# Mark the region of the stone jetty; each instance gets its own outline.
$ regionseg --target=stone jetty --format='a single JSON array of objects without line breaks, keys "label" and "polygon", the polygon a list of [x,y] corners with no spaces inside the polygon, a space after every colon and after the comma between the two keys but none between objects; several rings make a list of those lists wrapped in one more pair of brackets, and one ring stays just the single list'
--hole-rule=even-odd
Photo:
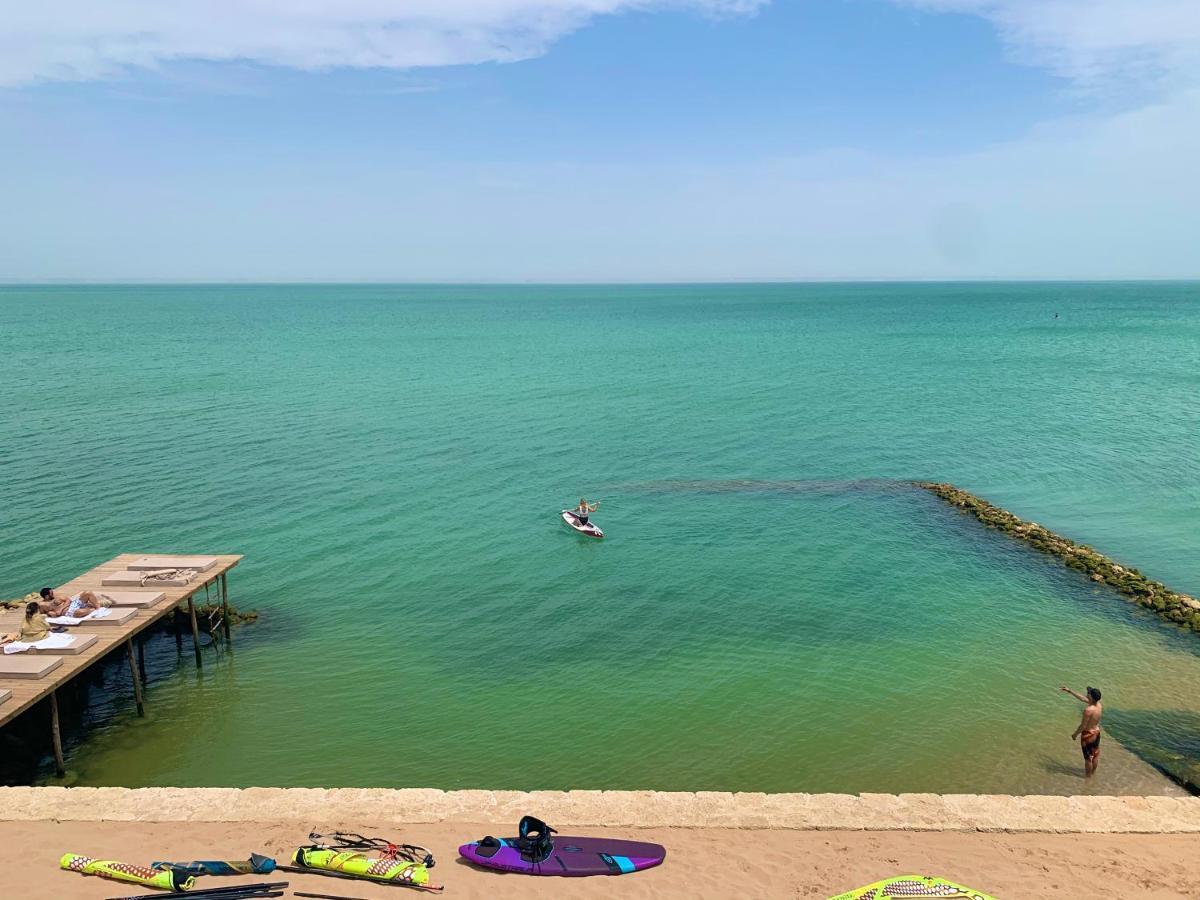
[{"label": "stone jetty", "polygon": [[1033,522],[1027,522],[1015,515],[951,484],[917,481],[914,485],[931,493],[959,509],[972,515],[986,526],[1023,541],[1039,551],[1060,558],[1066,566],[1080,571],[1094,582],[1107,584],[1131,601],[1155,612],[1168,621],[1200,633],[1200,600],[1172,590],[1161,583],[1145,576],[1135,568],[1123,566],[1086,545],[1080,545]]}]

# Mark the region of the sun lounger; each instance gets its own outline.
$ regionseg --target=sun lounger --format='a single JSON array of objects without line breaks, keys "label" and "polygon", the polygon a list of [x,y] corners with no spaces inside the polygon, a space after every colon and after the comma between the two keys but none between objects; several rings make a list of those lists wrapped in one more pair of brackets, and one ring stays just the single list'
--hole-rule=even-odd
[{"label": "sun lounger", "polygon": [[0,689],[0,704],[2,704],[8,700],[11,696],[11,691],[6,689]]},{"label": "sun lounger", "polygon": [[64,638],[70,642],[56,643],[51,646],[41,646],[45,642],[40,642],[33,648],[38,654],[57,655],[76,655],[86,650],[95,644],[98,639],[97,635],[80,633],[72,634],[55,633],[50,636]]},{"label": "sun lounger", "polygon": [[158,591],[143,590],[139,591],[118,591],[102,590],[94,592],[101,598],[110,600],[113,607],[124,607],[147,608],[153,607],[165,599],[165,593]]},{"label": "sun lounger", "polygon": [[62,665],[62,657],[28,653],[9,655],[0,655],[0,678],[9,679],[40,679],[50,672]]},{"label": "sun lounger", "polygon": [[191,569],[197,572],[204,572],[217,566],[218,561],[215,557],[207,556],[149,556],[143,557],[128,565],[128,569],[132,571],[148,571],[168,569]]},{"label": "sun lounger", "polygon": [[74,619],[67,617],[48,617],[47,621],[51,624],[65,626],[69,628],[83,628],[89,630],[98,627],[108,628],[127,624],[138,615],[138,609],[127,607],[113,607],[95,611],[81,619]]},{"label": "sun lounger", "polygon": [[4,655],[11,655],[15,653],[33,653],[55,655],[76,655],[95,644],[98,639],[96,635],[88,634],[76,634],[52,633],[40,641],[27,643],[17,641],[4,646]]},{"label": "sun lounger", "polygon": [[193,581],[196,576],[194,572],[190,577],[185,574],[180,574],[173,578],[146,580],[147,576],[153,571],[162,571],[160,570],[126,570],[109,574],[103,577],[102,585],[106,587],[134,587],[159,588],[169,586],[185,586]]}]

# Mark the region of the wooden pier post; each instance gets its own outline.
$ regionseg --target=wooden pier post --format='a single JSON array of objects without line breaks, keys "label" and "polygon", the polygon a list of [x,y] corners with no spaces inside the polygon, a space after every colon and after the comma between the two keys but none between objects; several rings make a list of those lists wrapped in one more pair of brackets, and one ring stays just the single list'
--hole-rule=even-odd
[{"label": "wooden pier post", "polygon": [[50,692],[50,706],[52,742],[57,774],[61,779],[65,774],[65,766],[62,747],[58,704],[57,697],[57,690]]},{"label": "wooden pier post", "polygon": [[191,629],[192,633],[196,664],[198,669],[202,668],[202,659],[200,645],[198,624],[196,616],[195,605],[193,596],[189,595],[188,603]]},{"label": "wooden pier post", "polygon": [[224,634],[227,646],[231,644],[231,629],[229,615],[228,591],[226,574],[222,573],[220,577],[220,589],[222,609],[222,618]]},{"label": "wooden pier post", "polygon": [[141,680],[139,676],[138,668],[135,662],[134,654],[134,650],[132,638],[128,638],[125,642],[134,690],[137,713],[140,717],[144,717],[144,711]]},{"label": "wooden pier post", "polygon": [[138,635],[137,644],[137,651],[138,671],[143,685],[147,682],[144,645],[145,641],[144,637],[144,633]]}]

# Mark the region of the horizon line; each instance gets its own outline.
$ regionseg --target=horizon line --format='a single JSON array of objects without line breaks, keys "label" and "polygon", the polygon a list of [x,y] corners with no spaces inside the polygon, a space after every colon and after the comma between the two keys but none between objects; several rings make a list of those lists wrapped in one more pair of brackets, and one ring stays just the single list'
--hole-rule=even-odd
[{"label": "horizon line", "polygon": [[140,286],[214,286],[458,286],[462,287],[521,286],[674,286],[828,284],[993,284],[1072,283],[1077,284],[1200,283],[1200,275],[1184,277],[1033,277],[1029,276],[931,277],[838,277],[782,278],[683,279],[545,280],[530,279],[510,280],[441,280],[350,279],[346,280],[300,279],[68,279],[0,280],[0,288],[75,286],[87,287]]}]

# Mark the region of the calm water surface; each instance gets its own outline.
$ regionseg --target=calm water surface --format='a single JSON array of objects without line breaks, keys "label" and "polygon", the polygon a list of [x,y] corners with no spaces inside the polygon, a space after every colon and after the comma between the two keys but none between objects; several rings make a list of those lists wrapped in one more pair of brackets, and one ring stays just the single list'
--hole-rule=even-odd
[{"label": "calm water surface", "polygon": [[[1171,791],[1171,786],[1128,746],[1173,743],[1200,719],[1200,643],[899,482],[913,477],[952,481],[1189,592],[1200,592],[1200,286],[1193,284],[875,284],[628,287],[61,287],[0,289],[0,595],[11,596],[64,580],[124,550],[245,553],[230,581],[234,601],[263,615],[236,633],[234,655],[210,654],[201,676],[166,636],[151,645],[147,720],[132,717],[127,677],[114,669],[93,693],[85,738],[67,762],[79,783],[139,785],[333,785],[869,791],[1080,792],[1075,703],[1054,692],[1060,682],[1101,685],[1113,719],[1097,791]],[[556,512],[582,493],[601,498],[605,542],[586,542],[563,529]]]}]

